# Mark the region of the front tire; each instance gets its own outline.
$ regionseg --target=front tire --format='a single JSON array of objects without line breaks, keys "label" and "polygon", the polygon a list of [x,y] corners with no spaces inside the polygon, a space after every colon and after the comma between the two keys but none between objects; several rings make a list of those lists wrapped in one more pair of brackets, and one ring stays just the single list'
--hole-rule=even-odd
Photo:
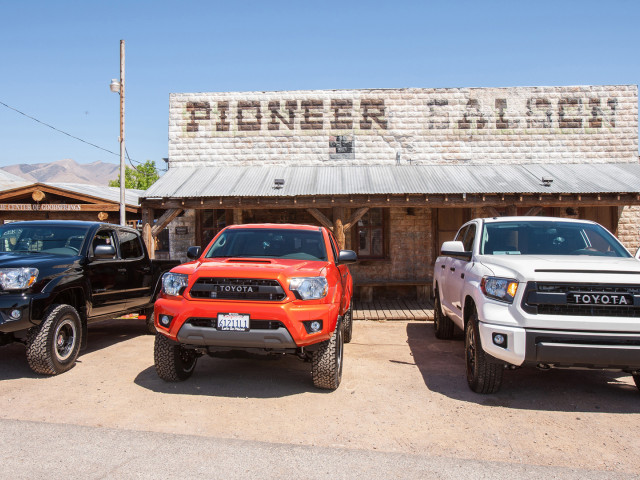
[{"label": "front tire", "polygon": [[43,321],[29,332],[26,347],[27,360],[30,367],[35,373],[50,375],[60,374],[72,368],[79,354],[82,336],[82,325],[78,314],[75,308],[69,305],[52,305],[46,313]]},{"label": "front tire", "polygon": [[321,343],[319,349],[313,352],[312,361],[312,375],[314,385],[318,388],[332,390],[337,389],[341,381],[342,374],[343,354],[343,346],[344,342],[343,333],[343,326],[339,321],[331,338],[326,341]]},{"label": "front tire", "polygon": [[194,350],[186,349],[181,345],[172,342],[163,335],[158,333],[156,336],[154,346],[154,361],[157,374],[162,380],[170,382],[176,382],[185,380],[193,374],[197,360],[197,354]]},{"label": "front tire", "polygon": [[454,324],[452,320],[447,316],[443,313],[439,296],[439,292],[436,292],[434,308],[434,325],[435,335],[438,339],[442,339],[447,340],[452,338],[454,333]]},{"label": "front tire", "polygon": [[154,307],[151,308],[146,310],[145,314],[146,316],[146,326],[148,334],[156,335],[157,331],[157,330],[154,323]]},{"label": "front tire", "polygon": [[343,320],[344,324],[344,343],[350,343],[352,339],[353,319],[353,308],[351,303],[349,309],[346,313]]},{"label": "front tire", "polygon": [[474,311],[468,321],[465,330],[465,348],[466,370],[467,381],[471,390],[477,393],[496,393],[500,388],[504,369],[503,365],[483,350],[480,339],[479,333],[477,312]]}]

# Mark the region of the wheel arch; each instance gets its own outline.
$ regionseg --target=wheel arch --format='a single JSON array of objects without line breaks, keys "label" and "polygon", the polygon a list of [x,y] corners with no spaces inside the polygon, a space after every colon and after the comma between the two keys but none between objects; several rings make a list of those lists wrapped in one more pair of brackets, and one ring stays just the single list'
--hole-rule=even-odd
[{"label": "wheel arch", "polygon": [[476,305],[474,300],[471,295],[467,295],[464,302],[463,311],[464,328],[465,328],[473,312],[476,311]]},{"label": "wheel arch", "polygon": [[81,349],[86,348],[87,330],[87,317],[86,298],[84,290],[79,286],[64,289],[56,292],[49,297],[44,301],[38,302],[33,305],[32,318],[36,323],[40,323],[44,318],[49,308],[53,305],[65,304],[74,307],[79,315],[82,326],[82,340]]}]

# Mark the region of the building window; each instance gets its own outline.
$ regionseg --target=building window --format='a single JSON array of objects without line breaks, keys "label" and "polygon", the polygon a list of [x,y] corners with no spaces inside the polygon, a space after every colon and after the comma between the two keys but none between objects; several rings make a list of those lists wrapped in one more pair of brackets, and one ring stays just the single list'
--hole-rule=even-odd
[{"label": "building window", "polygon": [[383,208],[372,208],[358,221],[356,235],[356,251],[359,258],[385,258],[385,217]]}]

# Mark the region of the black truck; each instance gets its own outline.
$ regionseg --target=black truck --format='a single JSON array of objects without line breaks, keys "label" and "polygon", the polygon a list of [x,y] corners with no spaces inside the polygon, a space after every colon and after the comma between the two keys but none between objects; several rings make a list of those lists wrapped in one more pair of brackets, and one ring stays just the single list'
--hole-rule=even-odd
[{"label": "black truck", "polygon": [[139,233],[135,229],[100,222],[60,221],[39,221],[17,222],[0,225],[0,346],[15,342],[25,343],[28,364],[35,373],[53,375],[64,372],[73,366],[80,351],[87,343],[87,324],[132,313],[146,314],[148,331],[155,333],[153,322],[153,303],[161,285],[161,275],[180,262],[167,260],[151,260]]}]

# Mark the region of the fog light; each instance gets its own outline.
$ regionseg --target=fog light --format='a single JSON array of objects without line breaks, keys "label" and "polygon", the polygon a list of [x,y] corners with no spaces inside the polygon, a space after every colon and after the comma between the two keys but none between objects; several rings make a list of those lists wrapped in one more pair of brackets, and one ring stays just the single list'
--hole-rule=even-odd
[{"label": "fog light", "polygon": [[303,322],[305,329],[308,334],[317,333],[321,331],[323,326],[323,324],[322,320],[315,320],[311,321],[305,321]]},{"label": "fog light", "polygon": [[505,348],[507,347],[507,338],[504,334],[494,333],[493,336],[493,343],[498,346]]},{"label": "fog light", "polygon": [[16,309],[15,309],[10,312],[10,314],[11,318],[15,320],[20,319],[22,314],[20,310]]},{"label": "fog light", "polygon": [[169,327],[170,324],[173,317],[170,316],[165,314],[163,314],[159,316],[159,323],[164,327]]}]

